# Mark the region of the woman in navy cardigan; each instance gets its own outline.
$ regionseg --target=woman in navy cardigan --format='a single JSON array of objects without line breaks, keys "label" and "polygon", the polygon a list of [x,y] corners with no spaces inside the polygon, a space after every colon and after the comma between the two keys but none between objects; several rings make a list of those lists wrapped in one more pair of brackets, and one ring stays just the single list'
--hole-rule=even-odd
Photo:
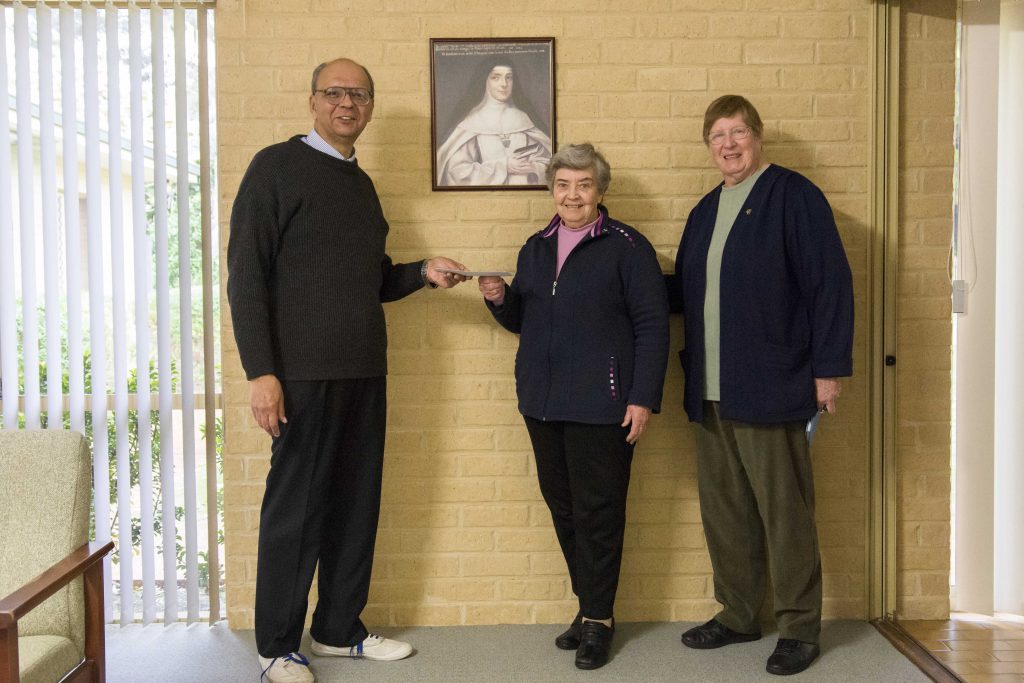
[{"label": "woman in navy cardigan", "polygon": [[821,615],[821,570],[814,514],[814,495],[807,424],[820,411],[835,412],[841,377],[852,374],[853,295],[851,273],[829,204],[819,189],[801,175],[762,160],[763,124],[755,107],[742,96],[729,95],[714,100],[705,114],[703,136],[711,157],[723,175],[723,183],[702,198],[689,215],[677,255],[675,273],[667,279],[672,309],[684,313],[685,347],[680,356],[685,376],[684,406],[690,420],[698,424],[698,483],[703,523],[714,574],[715,596],[723,608],[713,619],[682,634],[683,645],[703,650],[761,638],[758,614],[766,589],[766,571],[770,571],[779,641],[766,666],[768,672],[786,676],[806,669],[817,655]]},{"label": "woman in navy cardigan", "polygon": [[541,492],[549,508],[580,610],[569,629],[555,639],[557,648],[576,651],[575,666],[593,670],[607,663],[614,626],[613,609],[622,554],[626,498],[634,445],[644,430],[652,412],[659,412],[668,346],[668,303],[661,273],[653,247],[638,231],[609,217],[601,201],[612,176],[605,158],[589,144],[564,146],[551,160],[546,176],[558,212],[547,226],[528,239],[519,254],[517,272],[510,286],[498,277],[480,277],[479,285],[488,307],[502,327],[521,335],[515,371],[519,404],[533,444]]}]

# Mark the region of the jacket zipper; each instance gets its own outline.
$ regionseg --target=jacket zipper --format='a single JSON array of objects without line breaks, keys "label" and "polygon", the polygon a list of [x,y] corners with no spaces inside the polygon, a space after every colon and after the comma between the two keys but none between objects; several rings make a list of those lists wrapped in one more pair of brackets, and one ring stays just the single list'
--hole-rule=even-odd
[{"label": "jacket zipper", "polygon": [[[551,369],[550,350],[551,342],[549,337],[547,357],[548,361],[548,376],[551,377]],[[553,298],[556,293],[557,283],[557,279],[554,279],[552,286],[551,294]],[[554,329],[554,312],[552,309],[551,320],[549,325],[549,329]],[[548,398],[550,398],[551,387],[548,387]],[[541,419],[543,421],[548,421],[545,414]],[[546,413],[547,401],[545,401],[545,413]]]},{"label": "jacket zipper", "polygon": [[[590,241],[592,241],[598,236],[591,236],[589,239],[585,238],[577,246],[566,258],[566,263],[578,249],[578,248]],[[555,280],[553,280],[551,294],[552,297],[556,296],[556,292],[558,280],[557,281],[557,275]],[[549,369],[549,377],[550,375],[550,339],[549,341],[548,359]],[[554,312],[552,311],[551,329],[554,329]],[[546,415],[541,417],[541,421],[547,421]],[[549,387],[548,394],[550,398],[550,389]],[[562,267],[564,270],[565,264],[564,262]]]}]

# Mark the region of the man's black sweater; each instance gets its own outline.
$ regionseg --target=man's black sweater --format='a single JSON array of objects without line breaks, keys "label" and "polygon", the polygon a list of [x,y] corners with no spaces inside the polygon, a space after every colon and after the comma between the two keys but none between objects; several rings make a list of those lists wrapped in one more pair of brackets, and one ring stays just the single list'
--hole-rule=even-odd
[{"label": "man's black sweater", "polygon": [[373,377],[386,375],[386,326],[381,302],[397,300],[423,287],[419,262],[395,265],[384,251],[388,227],[371,179],[354,163],[341,160],[314,149],[297,136],[257,152],[242,180],[232,209],[227,257],[228,273],[227,292],[236,342],[247,379],[272,373],[282,380],[316,380]]}]

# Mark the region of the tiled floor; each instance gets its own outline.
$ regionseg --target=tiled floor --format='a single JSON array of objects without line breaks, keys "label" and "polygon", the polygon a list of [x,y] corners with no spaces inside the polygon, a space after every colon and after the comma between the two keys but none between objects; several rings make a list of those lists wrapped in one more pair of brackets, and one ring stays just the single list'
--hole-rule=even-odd
[{"label": "tiled floor", "polygon": [[995,617],[965,613],[953,613],[949,620],[935,621],[900,621],[899,625],[937,658],[968,683],[1011,682],[1019,683],[1024,681],[1024,620],[1018,617],[1000,616]]}]

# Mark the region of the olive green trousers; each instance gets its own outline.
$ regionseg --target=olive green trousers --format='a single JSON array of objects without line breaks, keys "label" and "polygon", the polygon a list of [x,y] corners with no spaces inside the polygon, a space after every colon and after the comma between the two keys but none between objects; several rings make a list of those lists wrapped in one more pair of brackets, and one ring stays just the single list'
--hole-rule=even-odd
[{"label": "olive green trousers", "polygon": [[758,614],[763,603],[770,571],[774,613],[780,637],[817,643],[820,630],[822,595],[821,567],[814,513],[814,489],[810,453],[802,422],[755,424],[720,419],[718,402],[704,402],[704,419],[698,430],[698,486],[703,525],[714,574],[714,596],[724,609],[714,618],[732,630],[743,633],[761,632]]}]

